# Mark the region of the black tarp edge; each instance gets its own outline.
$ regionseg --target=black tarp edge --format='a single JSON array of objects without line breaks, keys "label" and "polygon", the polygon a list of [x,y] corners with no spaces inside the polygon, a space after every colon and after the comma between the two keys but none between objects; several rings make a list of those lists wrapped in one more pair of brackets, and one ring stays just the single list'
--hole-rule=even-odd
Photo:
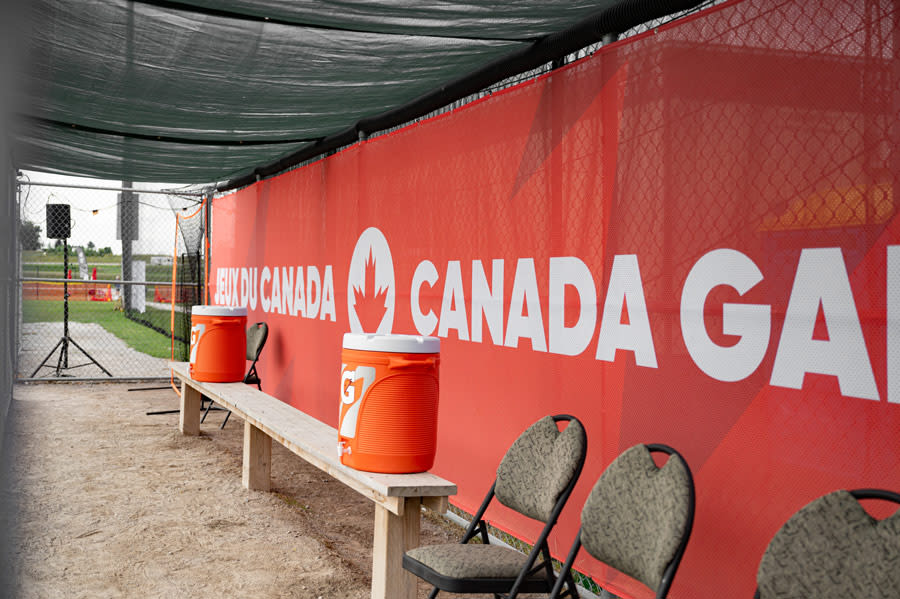
[{"label": "black tarp edge", "polygon": [[18,119],[44,125],[50,127],[108,136],[180,144],[212,146],[232,146],[236,147],[249,146],[262,146],[320,142],[321,138],[255,140],[227,140],[190,138],[128,132],[116,131],[73,123],[69,123],[30,115],[19,114]]},{"label": "black tarp edge", "polygon": [[[316,24],[272,17],[263,17],[244,12],[239,12],[214,8],[173,0],[134,0],[140,3],[163,9],[177,10],[183,12],[249,21],[278,24],[287,26],[300,27],[330,31],[340,31],[360,33],[376,33],[380,35],[389,35],[406,36],[411,34],[382,31],[377,31],[370,29],[356,29]],[[516,42],[520,43],[534,41],[535,38],[510,38],[494,37],[486,38],[454,35],[444,33],[432,36],[418,31],[415,35],[419,37],[438,37],[465,40],[482,40]]]}]

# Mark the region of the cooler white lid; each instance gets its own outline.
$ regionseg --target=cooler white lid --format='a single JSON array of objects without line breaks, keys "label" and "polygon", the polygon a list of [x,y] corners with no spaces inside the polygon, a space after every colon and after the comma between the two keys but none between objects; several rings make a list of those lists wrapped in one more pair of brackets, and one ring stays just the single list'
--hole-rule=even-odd
[{"label": "cooler white lid", "polygon": [[440,338],[429,336],[391,334],[345,333],[343,337],[343,348],[355,350],[402,353],[412,353],[431,354],[440,352]]},{"label": "cooler white lid", "polygon": [[192,315],[207,316],[230,316],[232,317],[247,316],[247,307],[233,307],[209,305],[194,305],[192,308]]}]

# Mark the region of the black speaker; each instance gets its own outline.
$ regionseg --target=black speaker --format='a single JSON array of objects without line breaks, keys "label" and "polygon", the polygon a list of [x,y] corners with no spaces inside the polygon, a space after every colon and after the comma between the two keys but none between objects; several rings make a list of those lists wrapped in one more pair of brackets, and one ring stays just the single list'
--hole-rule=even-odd
[{"label": "black speaker", "polygon": [[68,239],[70,236],[70,206],[67,204],[46,204],[46,213],[47,237],[51,239]]}]

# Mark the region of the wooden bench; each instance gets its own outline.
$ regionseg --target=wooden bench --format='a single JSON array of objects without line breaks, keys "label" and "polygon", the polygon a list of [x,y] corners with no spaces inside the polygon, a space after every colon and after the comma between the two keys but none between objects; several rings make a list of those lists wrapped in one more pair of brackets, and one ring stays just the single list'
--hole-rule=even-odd
[{"label": "wooden bench", "polygon": [[[402,569],[402,556],[407,550],[418,546],[421,505],[443,514],[448,506],[448,496],[456,494],[457,485],[430,473],[406,474],[381,474],[358,471],[341,464],[337,452],[338,433],[336,429],[253,387],[242,383],[209,383],[192,380],[187,362],[171,362],[172,373],[181,381],[180,431],[186,435],[199,435],[202,394],[244,419],[244,435],[242,480],[244,488],[268,491],[270,487],[271,457],[271,442],[273,438],[304,459],[375,502],[372,590],[372,599],[414,599],[416,595],[416,578]],[[335,391],[336,411],[338,399]]]}]

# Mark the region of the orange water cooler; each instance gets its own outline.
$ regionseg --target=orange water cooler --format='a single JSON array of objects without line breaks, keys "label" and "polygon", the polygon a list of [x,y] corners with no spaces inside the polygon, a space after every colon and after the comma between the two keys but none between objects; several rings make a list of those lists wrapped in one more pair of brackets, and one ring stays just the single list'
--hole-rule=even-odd
[{"label": "orange water cooler", "polygon": [[439,338],[408,335],[383,335],[346,333],[343,338],[340,411],[338,434],[338,451],[343,464],[359,470],[386,473],[404,473],[423,472],[431,469],[435,457],[438,410],[440,343]]},{"label": "orange water cooler", "polygon": [[190,356],[190,374],[194,380],[209,382],[239,382],[243,380],[246,366],[246,332],[247,310],[243,307],[232,307],[197,305],[192,307],[191,319]]}]

